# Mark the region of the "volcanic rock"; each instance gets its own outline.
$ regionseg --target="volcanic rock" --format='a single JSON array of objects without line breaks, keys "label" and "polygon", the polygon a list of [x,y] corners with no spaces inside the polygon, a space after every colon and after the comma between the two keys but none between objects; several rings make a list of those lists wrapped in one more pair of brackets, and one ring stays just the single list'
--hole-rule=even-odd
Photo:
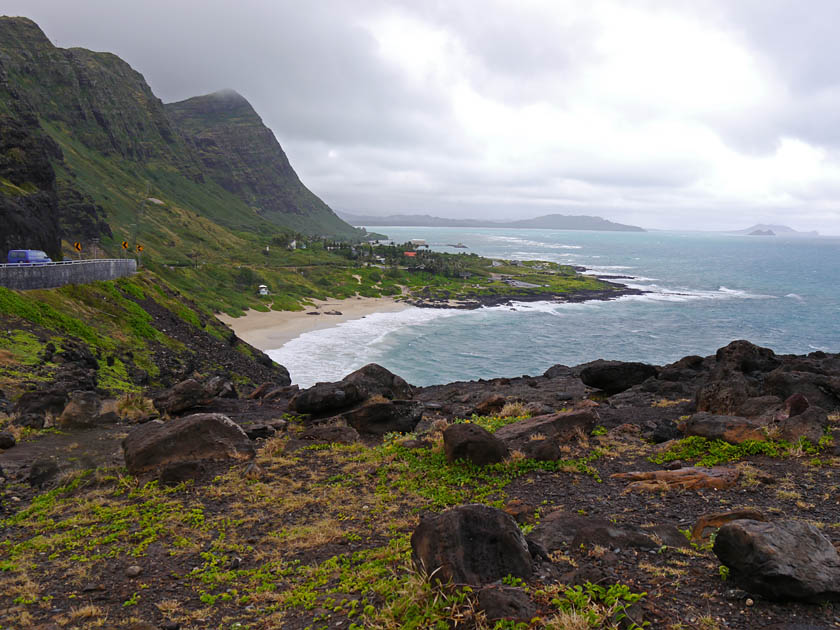
[{"label": "volcanic rock", "polygon": [[57,460],[47,457],[37,459],[31,464],[27,481],[32,486],[38,488],[43,488],[48,486],[57,478],[61,471],[61,467]]},{"label": "volcanic rock", "polygon": [[803,395],[799,393],[794,394],[784,401],[784,406],[788,416],[789,417],[798,415],[804,412],[810,405],[808,399]]},{"label": "volcanic rock", "polygon": [[298,392],[289,403],[290,408],[297,412],[319,416],[331,414],[337,411],[346,409],[362,401],[364,397],[355,383],[340,382],[334,383],[323,382]]},{"label": "volcanic rock", "polygon": [[556,364],[546,370],[543,375],[546,378],[551,379],[561,377],[567,377],[572,376],[572,369],[568,366],[561,364]]},{"label": "volcanic rock", "polygon": [[541,461],[555,461],[561,458],[561,452],[559,446],[555,441],[547,439],[531,439],[522,446],[521,451],[526,458]]},{"label": "volcanic rock", "polygon": [[45,425],[46,421],[45,417],[43,415],[36,413],[26,413],[13,418],[12,422],[15,426],[24,427],[35,429],[43,429]]},{"label": "volcanic rock", "polygon": [[586,364],[580,371],[580,377],[584,384],[603,390],[609,394],[615,394],[641,383],[657,374],[657,368],[651,365],[637,362],[627,362],[598,360]]},{"label": "volcanic rock", "polygon": [[749,417],[773,416],[782,406],[782,400],[777,396],[769,395],[749,398],[743,402],[737,410],[736,416]]},{"label": "volcanic rock", "polygon": [[832,410],[840,406],[840,377],[801,371],[784,371],[782,367],[766,375],[763,386],[766,394],[773,394],[785,399],[797,393],[804,395],[810,404],[819,406],[825,409]]},{"label": "volcanic rock", "polygon": [[801,413],[782,420],[779,426],[779,438],[791,442],[795,442],[802,438],[807,439],[811,444],[816,446],[825,433],[825,429],[829,426],[828,415],[824,409],[814,406],[809,406]]},{"label": "volcanic rock", "polygon": [[652,538],[636,529],[620,526],[604,519],[569,513],[559,510],[544,516],[529,537],[541,544],[550,552],[561,548],[576,547],[582,544],[600,545],[611,549],[630,547],[644,549],[653,549],[659,546]]},{"label": "volcanic rock", "polygon": [[405,380],[379,365],[371,363],[366,365],[342,379],[342,383],[355,385],[363,399],[375,396],[381,396],[387,399],[408,399],[412,397],[412,389]]},{"label": "volcanic rock", "polygon": [[163,470],[164,466],[193,462],[218,461],[235,461],[252,458],[255,453],[253,445],[245,432],[229,418],[221,414],[209,413],[190,415],[165,422],[151,422],[134,429],[122,442],[127,470],[134,475]]},{"label": "volcanic rock", "polygon": [[472,413],[481,416],[493,415],[501,410],[507,402],[504,396],[497,394],[491,394],[483,399],[474,406]]},{"label": "volcanic rock", "polygon": [[16,439],[10,432],[6,431],[0,431],[0,449],[6,450],[11,448],[16,445]]},{"label": "volcanic rock", "polygon": [[554,442],[567,441],[580,434],[588,435],[599,422],[598,412],[593,409],[582,409],[535,417],[522,420],[504,426],[496,431],[495,436],[505,442],[510,450],[523,450],[527,442],[537,435]]},{"label": "volcanic rock", "polygon": [[765,430],[767,426],[767,421],[756,419],[752,419],[735,416],[715,415],[700,411],[678,425],[679,429],[687,436],[698,436],[713,440],[720,439],[733,444],[738,444],[748,440],[767,440],[767,434]]},{"label": "volcanic rock", "polygon": [[528,623],[537,613],[536,607],[524,589],[506,586],[492,585],[482,588],[478,593],[478,609],[484,612],[489,621],[507,620]]},{"label": "volcanic rock", "polygon": [[101,401],[96,392],[90,391],[72,391],[69,396],[70,399],[57,420],[57,425],[61,427],[74,428],[79,428],[90,427],[95,425],[99,416],[101,408]]},{"label": "volcanic rock", "polygon": [[753,397],[753,392],[745,377],[740,374],[735,374],[720,380],[714,380],[701,387],[697,392],[695,397],[697,410],[718,414],[734,414],[749,398]]},{"label": "volcanic rock", "polygon": [[731,370],[747,374],[755,372],[770,372],[780,365],[780,361],[771,349],[757,346],[746,340],[736,340],[717,350],[716,355],[717,369]]},{"label": "volcanic rock", "polygon": [[156,409],[162,414],[174,415],[186,410],[206,404],[213,396],[207,394],[204,386],[194,379],[187,379],[177,384],[159,395],[153,399],[153,403]]},{"label": "volcanic rock", "polygon": [[343,413],[340,417],[349,425],[361,433],[373,435],[383,435],[391,432],[408,433],[413,431],[422,417],[424,406],[419,401],[403,400],[388,400],[380,396],[375,396],[359,407]]},{"label": "volcanic rock", "polygon": [[508,449],[504,442],[494,435],[478,425],[470,423],[458,423],[448,426],[443,432],[444,448],[447,460],[451,463],[461,458],[479,466],[501,462],[508,454]]},{"label": "volcanic rock", "polygon": [[411,536],[412,557],[416,566],[427,573],[430,580],[444,584],[448,583],[478,585],[490,584],[508,575],[528,580],[533,572],[532,561],[525,538],[514,520],[502,511],[485,505],[469,504],[450,509],[440,514],[424,518]]},{"label": "volcanic rock", "polygon": [[30,392],[26,392],[19,397],[14,407],[14,413],[20,416],[31,414],[36,414],[43,417],[47,413],[57,416],[62,412],[69,398],[67,389],[60,389],[54,388],[50,389]]},{"label": "volcanic rock", "polygon": [[730,577],[734,583],[750,593],[754,593],[775,601],[795,600],[817,603],[827,601],[840,601],[840,556],[830,541],[811,524],[792,520],[761,522],[754,520],[735,520],[723,526],[718,532],[713,549],[720,561],[730,569]]}]

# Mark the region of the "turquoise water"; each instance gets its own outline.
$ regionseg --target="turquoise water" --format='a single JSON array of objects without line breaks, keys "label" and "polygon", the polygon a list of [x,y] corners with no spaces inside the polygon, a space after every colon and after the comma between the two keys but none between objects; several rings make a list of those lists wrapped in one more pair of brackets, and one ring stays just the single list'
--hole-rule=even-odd
[{"label": "turquoise water", "polygon": [[[508,259],[539,259],[584,266],[602,274],[632,276],[620,282],[651,292],[614,301],[577,304],[531,303],[469,311],[411,309],[398,313],[378,314],[305,335],[268,354],[289,368],[294,382],[307,386],[317,381],[338,379],[367,362],[378,362],[415,385],[539,373],[558,362],[571,365],[600,358],[666,363],[689,354],[710,354],[733,339],[744,338],[782,353],[840,352],[840,238],[784,238],[672,232],[620,233],[568,231],[393,227],[376,229],[401,242],[413,238],[424,238],[435,250],[455,252],[464,251]],[[468,250],[455,250],[444,245],[462,241]]]}]

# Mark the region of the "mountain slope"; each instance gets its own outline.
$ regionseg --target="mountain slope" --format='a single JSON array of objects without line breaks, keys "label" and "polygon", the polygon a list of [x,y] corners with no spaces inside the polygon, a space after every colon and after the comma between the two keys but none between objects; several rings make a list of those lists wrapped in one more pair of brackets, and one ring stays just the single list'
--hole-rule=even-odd
[{"label": "mountain slope", "polygon": [[[112,255],[118,253],[120,240],[142,243],[151,257],[182,264],[198,258],[210,259],[255,249],[252,242],[288,230],[348,237],[362,234],[339,220],[328,208],[294,204],[302,195],[287,195],[285,215],[273,207],[255,212],[255,195],[244,186],[232,190],[222,168],[206,168],[203,152],[189,134],[179,129],[141,75],[115,55],[76,48],[66,50],[55,47],[34,22],[25,18],[0,17],[0,212],[4,225],[18,226],[0,236],[0,247],[40,247],[56,254],[61,240],[89,242],[97,238]],[[225,157],[225,161],[237,168],[236,177],[245,182],[273,177],[275,187],[298,191],[303,187],[291,168],[251,174],[256,162]],[[263,154],[289,164],[272,134],[260,124],[263,134],[249,137]],[[223,111],[214,122],[226,131],[237,126],[237,111]],[[149,197],[163,202],[147,203]]]},{"label": "mountain slope", "polygon": [[247,100],[231,89],[164,105],[165,109],[179,128],[194,145],[205,171],[227,190],[246,202],[262,217],[278,225],[313,233],[312,227],[315,223],[323,233],[348,237],[359,236],[358,232],[339,218],[325,203],[302,184],[271,130],[265,127],[261,119]]}]

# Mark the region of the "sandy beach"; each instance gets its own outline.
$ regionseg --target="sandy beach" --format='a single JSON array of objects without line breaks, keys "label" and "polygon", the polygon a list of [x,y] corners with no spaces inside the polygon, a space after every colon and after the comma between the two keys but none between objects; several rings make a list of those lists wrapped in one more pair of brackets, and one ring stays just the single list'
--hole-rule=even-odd
[{"label": "sandy beach", "polygon": [[358,319],[370,314],[381,312],[396,312],[410,307],[406,304],[396,301],[391,298],[376,298],[357,297],[348,299],[310,300],[315,305],[306,307],[303,311],[278,311],[262,312],[251,310],[237,319],[224,314],[217,315],[218,319],[231,327],[240,338],[261,350],[277,349],[293,339],[307,332],[333,327],[343,322]]}]

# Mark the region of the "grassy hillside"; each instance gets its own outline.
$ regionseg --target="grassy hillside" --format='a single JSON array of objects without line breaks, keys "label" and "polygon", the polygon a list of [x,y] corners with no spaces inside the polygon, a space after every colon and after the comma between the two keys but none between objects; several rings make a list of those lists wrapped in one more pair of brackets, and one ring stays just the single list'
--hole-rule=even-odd
[{"label": "grassy hillside", "polygon": [[148,272],[129,278],[46,290],[19,292],[0,287],[0,389],[11,398],[32,387],[49,388],[68,380],[113,393],[137,391],[141,388],[167,387],[195,372],[207,374],[221,372],[243,383],[268,380],[276,367],[259,351],[239,340],[207,310]]}]

